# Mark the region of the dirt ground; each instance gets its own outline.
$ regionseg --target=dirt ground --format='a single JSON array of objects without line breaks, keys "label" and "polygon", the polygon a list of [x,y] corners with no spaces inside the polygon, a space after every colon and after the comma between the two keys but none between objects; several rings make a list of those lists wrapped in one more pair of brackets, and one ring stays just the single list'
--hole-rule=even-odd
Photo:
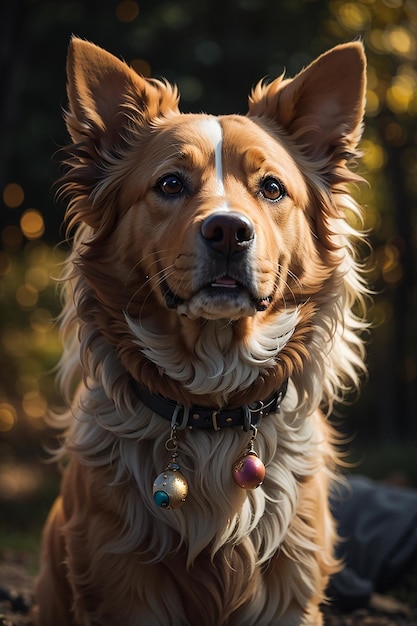
[{"label": "dirt ground", "polygon": [[391,599],[381,598],[382,603],[388,605],[383,607],[369,608],[359,609],[350,613],[343,613],[334,608],[332,609],[325,608],[325,626],[417,626],[417,610],[412,610],[405,606],[400,606],[395,602],[391,602]]},{"label": "dirt ground", "polygon": [[[27,615],[27,608],[31,602],[33,586],[33,577],[29,574],[24,566],[17,564],[4,562],[0,562],[0,626],[29,626],[31,622]],[[5,590],[12,595],[12,599],[5,599],[3,592]]]},{"label": "dirt ground", "polygon": [[[8,562],[0,562],[0,626],[31,626],[31,622],[27,614],[27,609],[31,601],[33,585],[33,577],[24,565]],[[325,615],[325,626],[417,626],[417,609],[410,609],[397,601],[383,597],[375,597],[375,608],[361,609],[351,613],[342,613],[333,608],[326,607],[324,611]],[[4,589],[10,594],[12,598],[4,598]]]}]

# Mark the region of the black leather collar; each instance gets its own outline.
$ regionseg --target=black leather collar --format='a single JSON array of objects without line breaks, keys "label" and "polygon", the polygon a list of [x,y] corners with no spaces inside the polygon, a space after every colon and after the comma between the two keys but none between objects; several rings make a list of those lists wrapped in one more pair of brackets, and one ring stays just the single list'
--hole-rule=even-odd
[{"label": "black leather collar", "polygon": [[279,390],[263,401],[258,401],[250,405],[245,405],[238,407],[227,407],[220,409],[196,406],[188,407],[181,405],[160,395],[153,394],[145,388],[137,385],[136,392],[141,402],[160,416],[170,422],[172,428],[182,429],[189,428],[198,428],[219,430],[228,427],[241,427],[248,432],[251,427],[259,425],[262,418],[274,412],[279,412],[280,404],[286,393],[288,380],[286,380]]}]

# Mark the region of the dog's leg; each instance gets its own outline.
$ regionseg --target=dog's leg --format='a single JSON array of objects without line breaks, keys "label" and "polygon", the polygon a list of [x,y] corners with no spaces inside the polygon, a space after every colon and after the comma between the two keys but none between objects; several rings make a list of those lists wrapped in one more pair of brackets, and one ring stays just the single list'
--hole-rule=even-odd
[{"label": "dog's leg", "polygon": [[40,572],[36,583],[35,594],[36,603],[32,611],[32,619],[35,626],[74,626],[75,622],[71,619],[71,590],[66,575],[65,555],[62,528],[64,521],[62,505],[62,499],[58,497],[49,515],[43,534],[43,539]]}]

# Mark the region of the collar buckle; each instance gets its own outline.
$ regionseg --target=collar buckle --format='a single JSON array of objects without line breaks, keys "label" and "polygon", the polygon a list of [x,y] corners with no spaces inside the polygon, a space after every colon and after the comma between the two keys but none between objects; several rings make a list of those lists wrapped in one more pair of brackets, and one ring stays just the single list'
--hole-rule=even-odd
[{"label": "collar buckle", "polygon": [[213,410],[211,414],[212,424],[214,430],[216,431],[220,430],[220,426],[218,425],[217,416],[219,411],[217,410]]},{"label": "collar buckle", "polygon": [[185,406],[174,401],[152,393],[144,387],[135,383],[136,393],[143,404],[166,420],[170,421],[171,429],[182,430],[195,427],[200,428],[211,428],[217,431],[225,427],[240,427],[247,432],[258,426],[264,417],[275,412],[279,413],[281,401],[285,395],[288,381],[284,381],[280,389],[267,399],[263,401],[259,400],[251,404],[233,408],[211,409],[207,407]]}]

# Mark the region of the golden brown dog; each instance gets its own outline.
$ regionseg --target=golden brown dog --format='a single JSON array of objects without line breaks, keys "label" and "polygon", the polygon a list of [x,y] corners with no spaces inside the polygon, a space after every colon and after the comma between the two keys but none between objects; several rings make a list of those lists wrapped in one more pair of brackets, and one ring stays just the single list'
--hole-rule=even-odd
[{"label": "golden brown dog", "polygon": [[68,59],[68,128],[71,136],[62,191],[68,198],[68,224],[75,232],[66,274],[66,303],[63,314],[64,353],[61,372],[62,387],[70,397],[76,380],[82,380],[68,413],[63,454],[71,456],[58,499],[46,524],[35,614],[39,626],[219,626],[318,625],[328,577],[338,567],[332,554],[335,534],[327,500],[336,462],[331,431],[324,416],[358,381],[364,351],[358,333],[365,325],[351,309],[362,301],[365,290],[353,247],[360,236],[349,222],[360,213],[345,185],[359,178],[347,168],[360,138],[364,108],[365,60],[361,43],[341,45],[324,54],[294,78],[258,84],[250,95],[248,116],[180,114],[177,91],[167,83],[144,79],[115,57],[86,41],[72,39]]}]

